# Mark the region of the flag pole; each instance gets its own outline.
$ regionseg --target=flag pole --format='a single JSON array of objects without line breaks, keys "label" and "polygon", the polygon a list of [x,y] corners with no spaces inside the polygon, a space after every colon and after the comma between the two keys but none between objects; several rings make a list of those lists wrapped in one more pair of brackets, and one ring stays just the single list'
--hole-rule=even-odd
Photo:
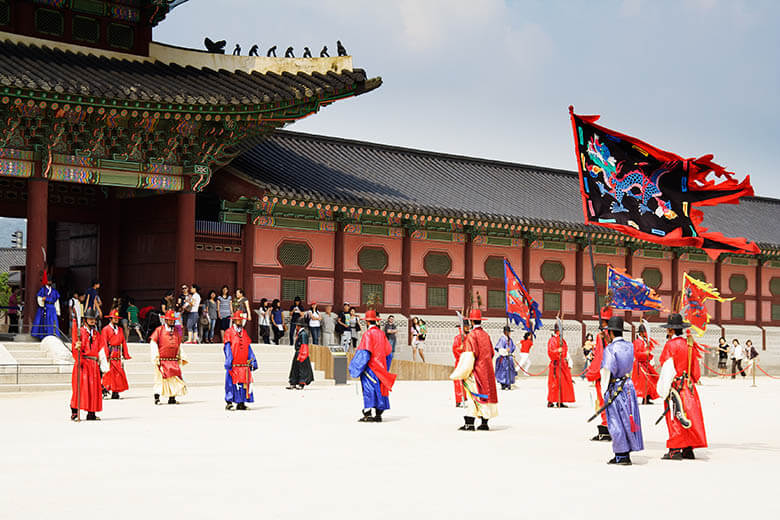
[{"label": "flag pole", "polygon": [[594,293],[595,307],[598,313],[598,325],[600,332],[602,327],[602,317],[601,308],[599,300],[598,285],[596,279],[595,265],[593,253],[593,248],[591,234],[590,230],[587,234],[589,255],[594,286]]}]

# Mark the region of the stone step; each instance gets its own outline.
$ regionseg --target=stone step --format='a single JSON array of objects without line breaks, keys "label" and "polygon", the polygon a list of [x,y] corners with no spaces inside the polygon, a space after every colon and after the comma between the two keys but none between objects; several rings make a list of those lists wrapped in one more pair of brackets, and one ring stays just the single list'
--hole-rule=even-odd
[{"label": "stone step", "polygon": [[41,352],[42,350],[40,343],[3,343],[3,344],[9,352],[15,353],[20,352]]},{"label": "stone step", "polygon": [[46,353],[41,350],[29,350],[15,351],[9,349],[9,351],[14,358],[21,362],[26,359],[47,358]]}]

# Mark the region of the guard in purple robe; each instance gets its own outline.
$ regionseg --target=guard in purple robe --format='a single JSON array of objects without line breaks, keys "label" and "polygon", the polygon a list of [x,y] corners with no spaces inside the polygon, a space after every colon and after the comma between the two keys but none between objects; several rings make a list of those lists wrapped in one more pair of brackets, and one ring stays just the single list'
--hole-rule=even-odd
[{"label": "guard in purple robe", "polygon": [[52,283],[44,271],[43,282],[43,287],[37,292],[37,302],[38,306],[31,330],[31,335],[41,340],[47,336],[58,336],[58,318],[60,314],[59,294],[57,290],[52,287]]},{"label": "guard in purple robe", "polygon": [[604,396],[604,404],[606,408],[607,424],[615,457],[608,461],[608,464],[631,465],[630,452],[640,451],[644,449],[638,402],[635,389],[631,377],[634,360],[633,344],[623,338],[624,323],[622,318],[615,316],[608,320],[607,333],[610,342],[604,350],[601,368],[601,386],[606,389]]},{"label": "guard in purple robe", "polygon": [[503,334],[496,343],[494,348],[498,355],[495,362],[495,374],[497,382],[501,385],[501,390],[510,390],[515,381],[517,373],[515,366],[513,354],[516,349],[515,345],[510,335],[511,331],[510,326],[505,326],[503,330]]}]

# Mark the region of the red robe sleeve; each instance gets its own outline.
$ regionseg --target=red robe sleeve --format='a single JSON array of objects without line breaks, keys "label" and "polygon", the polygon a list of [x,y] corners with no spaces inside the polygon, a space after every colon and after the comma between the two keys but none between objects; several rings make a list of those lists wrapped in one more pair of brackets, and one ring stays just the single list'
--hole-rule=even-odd
[{"label": "red robe sleeve", "polygon": [[644,340],[638,337],[634,342],[634,352],[636,361],[644,362],[649,361],[650,357],[648,350],[646,348],[646,344]]},{"label": "red robe sleeve", "polygon": [[600,372],[603,359],[603,349],[604,347],[601,334],[596,337],[596,342],[593,351],[593,358],[586,372],[586,379],[591,382],[600,380]]}]

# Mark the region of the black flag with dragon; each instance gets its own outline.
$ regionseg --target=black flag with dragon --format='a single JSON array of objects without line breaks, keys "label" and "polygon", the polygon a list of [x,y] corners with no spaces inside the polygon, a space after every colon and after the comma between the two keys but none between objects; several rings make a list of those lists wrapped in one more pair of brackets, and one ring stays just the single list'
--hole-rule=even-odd
[{"label": "black flag with dragon", "polygon": [[696,206],[712,206],[723,203],[738,204],[740,197],[754,195],[749,176],[739,183],[732,173],[712,161],[713,155],[706,155],[696,159],[685,159],[675,154],[661,150],[640,140],[595,124],[599,117],[576,115],[570,107],[579,168],[580,186],[586,223],[608,227],[640,239],[674,247],[693,247],[703,249],[713,258],[724,252],[754,254],[759,252],[758,247],[744,238],[730,238],[702,227],[703,214]]}]

